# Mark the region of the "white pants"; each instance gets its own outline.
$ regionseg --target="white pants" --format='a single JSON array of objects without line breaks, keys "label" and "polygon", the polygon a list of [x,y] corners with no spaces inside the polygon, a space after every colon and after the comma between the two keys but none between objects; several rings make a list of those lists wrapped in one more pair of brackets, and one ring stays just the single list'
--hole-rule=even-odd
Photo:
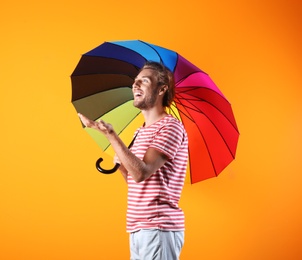
[{"label": "white pants", "polygon": [[136,232],[130,233],[130,259],[133,260],[178,260],[182,248],[184,243],[184,231],[163,231],[155,229],[150,230],[144,229]]}]

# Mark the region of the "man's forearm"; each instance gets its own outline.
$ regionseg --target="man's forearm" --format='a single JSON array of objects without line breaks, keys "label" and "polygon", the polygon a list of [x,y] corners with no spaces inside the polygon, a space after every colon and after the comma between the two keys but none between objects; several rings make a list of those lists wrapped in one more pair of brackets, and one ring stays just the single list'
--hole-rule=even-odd
[{"label": "man's forearm", "polygon": [[[132,176],[135,181],[139,182],[143,180],[145,175],[146,169],[147,168],[144,162],[134,155],[125,145],[119,137],[114,131],[109,132],[111,133],[106,134],[106,136],[111,144],[121,163],[126,170]],[[123,176],[126,177],[127,179],[127,176]]]},{"label": "man's forearm", "polygon": [[128,172],[124,166],[122,165],[120,165],[119,170],[124,179],[125,179],[126,183],[128,182],[127,177],[128,179]]}]

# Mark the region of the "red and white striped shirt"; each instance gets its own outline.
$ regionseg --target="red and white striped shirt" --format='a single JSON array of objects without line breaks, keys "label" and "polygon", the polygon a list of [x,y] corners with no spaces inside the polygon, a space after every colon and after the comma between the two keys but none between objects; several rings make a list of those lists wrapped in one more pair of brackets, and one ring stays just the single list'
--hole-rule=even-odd
[{"label": "red and white striped shirt", "polygon": [[170,115],[168,115],[148,127],[142,127],[137,131],[137,135],[131,150],[138,158],[143,159],[144,155],[148,148],[154,148],[165,154],[168,158],[166,163],[146,180],[137,184],[133,179],[129,173],[127,179],[128,185],[127,232],[133,232],[142,229],[157,229],[173,231],[177,231],[184,230],[184,216],[183,211],[179,208],[178,204],[183,186],[185,177],[188,157],[188,143],[187,134],[181,122]]}]

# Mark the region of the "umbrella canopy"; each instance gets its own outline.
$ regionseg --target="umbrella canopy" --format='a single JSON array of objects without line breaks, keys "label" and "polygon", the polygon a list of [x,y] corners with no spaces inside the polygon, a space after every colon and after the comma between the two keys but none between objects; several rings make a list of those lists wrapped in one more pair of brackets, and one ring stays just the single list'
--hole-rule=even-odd
[{"label": "umbrella canopy", "polygon": [[[174,101],[168,112],[180,120],[184,125],[188,134],[189,142],[189,155],[188,176],[191,183],[201,181],[219,175],[222,171],[235,157],[239,133],[230,103],[207,74],[174,51],[152,44],[138,40],[127,41],[105,42],[99,46],[83,55],[71,76],[72,84],[72,102],[77,111],[94,120],[102,119],[111,123],[125,143],[130,143],[135,130],[143,124],[143,118],[139,110],[132,106],[133,95],[131,90],[132,84],[140,69],[146,61],[154,61],[161,62],[174,73],[176,89]],[[104,151],[110,151],[110,144],[106,138],[101,135],[97,134],[95,130],[85,128],[88,132]]]}]

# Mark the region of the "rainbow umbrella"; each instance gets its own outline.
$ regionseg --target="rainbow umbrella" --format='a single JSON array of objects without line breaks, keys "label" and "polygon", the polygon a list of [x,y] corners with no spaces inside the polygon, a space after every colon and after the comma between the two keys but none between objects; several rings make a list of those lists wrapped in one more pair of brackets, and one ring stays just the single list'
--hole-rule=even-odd
[{"label": "rainbow umbrella", "polygon": [[[230,103],[207,74],[174,51],[152,44],[138,40],[106,42],[84,54],[80,60],[71,76],[72,86],[72,102],[77,112],[81,113],[94,120],[103,120],[111,123],[116,131],[125,143],[131,143],[135,130],[143,124],[143,116],[132,104],[133,97],[131,89],[132,83],[138,72],[147,60],[161,62],[174,73],[176,85],[176,93],[174,101],[168,112],[180,120],[184,125],[188,134],[189,142],[189,153],[188,178],[192,184],[218,175],[234,160],[238,141],[239,133]],[[102,149],[107,152],[113,154],[113,151],[107,139],[95,131],[83,126]]]}]

